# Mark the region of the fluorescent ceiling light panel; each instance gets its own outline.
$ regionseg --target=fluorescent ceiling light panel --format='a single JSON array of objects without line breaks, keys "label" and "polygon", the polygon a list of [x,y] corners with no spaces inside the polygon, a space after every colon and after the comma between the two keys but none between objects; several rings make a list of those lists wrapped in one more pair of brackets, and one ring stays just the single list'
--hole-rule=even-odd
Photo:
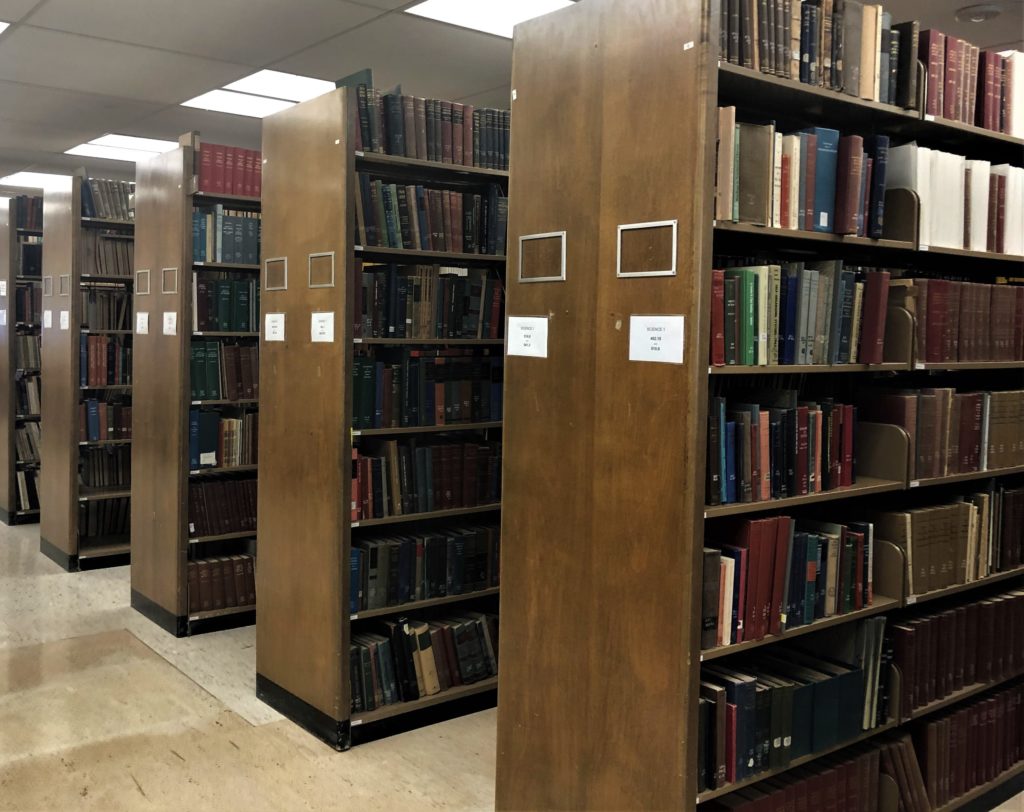
[{"label": "fluorescent ceiling light panel", "polygon": [[0,178],[0,186],[9,186],[22,188],[43,189],[57,189],[70,188],[70,176],[55,174],[26,171],[22,171]]},{"label": "fluorescent ceiling light panel", "polygon": [[180,145],[175,141],[155,139],[119,134],[108,134],[92,140],[88,144],[144,151],[158,154],[176,149]]},{"label": "fluorescent ceiling light panel", "polygon": [[0,21],[0,34],[2,34],[10,25],[10,23]]},{"label": "fluorescent ceiling light panel", "polygon": [[404,11],[418,16],[511,39],[514,26],[519,23],[572,5],[571,0],[426,0]]},{"label": "fluorescent ceiling light panel", "polygon": [[177,148],[177,142],[115,134],[108,134],[68,150],[66,154],[132,162],[148,159]]},{"label": "fluorescent ceiling light panel", "polygon": [[257,118],[262,118],[293,106],[294,102],[256,96],[219,89],[206,93],[184,102],[182,106]]},{"label": "fluorescent ceiling light panel", "polygon": [[234,91],[296,102],[304,102],[334,90],[336,86],[333,82],[271,70],[263,70],[225,86],[225,90]]}]

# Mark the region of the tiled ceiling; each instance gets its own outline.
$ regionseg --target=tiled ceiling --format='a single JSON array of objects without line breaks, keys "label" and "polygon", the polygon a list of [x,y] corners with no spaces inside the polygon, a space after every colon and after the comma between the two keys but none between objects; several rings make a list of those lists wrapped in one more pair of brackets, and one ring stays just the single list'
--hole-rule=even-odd
[{"label": "tiled ceiling", "polygon": [[[62,155],[64,150],[110,131],[174,140],[184,131],[199,130],[206,139],[252,147],[259,146],[259,120],[183,108],[180,102],[266,67],[332,80],[367,67],[373,68],[376,84],[384,89],[400,83],[406,92],[496,106],[508,104],[512,49],[510,41],[402,14],[412,0],[0,0],[0,19],[14,24],[0,37],[0,175],[19,170],[71,171],[85,164],[92,174],[129,178],[132,168],[129,164]],[[891,0],[884,4],[896,20],[919,18],[923,25],[964,37],[981,46],[1020,47],[1024,33],[1023,0],[1001,0],[1005,13],[991,24],[957,24],[953,13],[970,0]]]}]

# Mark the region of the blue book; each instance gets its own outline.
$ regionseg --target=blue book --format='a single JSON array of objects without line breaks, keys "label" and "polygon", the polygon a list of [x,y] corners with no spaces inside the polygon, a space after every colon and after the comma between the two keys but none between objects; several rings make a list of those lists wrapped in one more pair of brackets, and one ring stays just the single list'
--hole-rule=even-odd
[{"label": "blue book", "polygon": [[399,576],[398,599],[400,604],[407,603],[414,599],[414,580],[416,551],[415,544],[411,539],[403,539],[400,543],[398,551],[399,559]]},{"label": "blue book", "polygon": [[200,421],[199,417],[200,411],[192,408],[189,412],[189,464],[190,470],[196,470],[200,467],[199,458],[199,435]]},{"label": "blue book", "polygon": [[350,553],[350,614],[356,614],[360,611],[362,603],[362,582],[363,550],[356,547],[352,547]]},{"label": "blue book", "polygon": [[503,358],[493,358],[491,362],[491,389],[490,412],[490,420],[495,421],[499,421],[503,419]]},{"label": "blue book", "polygon": [[796,364],[796,329],[799,277],[795,274],[786,278],[787,298],[786,302],[787,308],[785,314],[785,364]]},{"label": "blue book", "polygon": [[87,402],[87,432],[89,441],[98,441],[100,437],[99,402],[95,399],[89,399]]},{"label": "blue book", "polygon": [[889,136],[883,135],[875,135],[864,139],[866,153],[873,158],[873,163],[869,204],[869,209],[866,215],[867,219],[866,230],[867,236],[874,239],[882,239],[884,219],[884,201],[888,156],[890,144]]},{"label": "blue book", "polygon": [[801,10],[800,29],[800,42],[799,79],[801,83],[810,83],[810,29],[811,17],[808,9],[805,5]]},{"label": "blue book", "polygon": [[[807,130],[816,136],[816,152],[813,194],[814,206],[812,226],[813,231],[833,233],[834,223],[836,186],[836,176],[838,160],[839,132],[835,129],[817,127]],[[812,182],[809,177],[806,182]]]},{"label": "blue book", "polygon": [[728,421],[725,425],[725,459],[726,465],[725,469],[726,497],[722,503],[729,504],[737,502],[736,483],[736,442],[735,438],[736,426],[735,421]]},{"label": "blue book", "polygon": [[192,215],[192,258],[194,263],[203,261],[202,254],[202,250],[205,244],[200,241],[200,236],[201,222],[203,218],[201,211],[197,210],[193,210]]},{"label": "blue book", "polygon": [[80,386],[84,387],[89,385],[88,376],[88,336],[83,334],[80,337],[80,355],[79,362],[80,366],[79,370]]}]

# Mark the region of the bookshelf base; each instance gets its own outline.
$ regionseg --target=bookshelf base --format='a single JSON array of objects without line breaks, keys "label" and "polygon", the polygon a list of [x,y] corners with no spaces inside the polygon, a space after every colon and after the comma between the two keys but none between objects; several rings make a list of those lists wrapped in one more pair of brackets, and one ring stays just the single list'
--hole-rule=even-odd
[{"label": "bookshelf base", "polygon": [[157,604],[141,593],[133,589],[131,593],[131,607],[165,631],[179,638],[187,637],[203,633],[250,625],[255,622],[255,607],[244,607],[212,613],[201,616],[178,615]]},{"label": "bookshelf base", "polygon": [[49,541],[44,537],[40,537],[40,552],[47,557],[56,563],[63,569],[68,572],[75,572],[79,571],[78,559],[77,555],[70,555]]},{"label": "bookshelf base", "polygon": [[38,509],[22,511],[18,510],[12,512],[5,509],[0,508],[0,521],[9,526],[24,524],[38,524],[40,513]]},{"label": "bookshelf base", "polygon": [[257,697],[264,702],[313,735],[338,751],[348,750],[351,745],[350,725],[347,720],[335,720],[257,672]]},{"label": "bookshelf base", "polygon": [[160,606],[145,596],[133,589],[131,593],[131,607],[161,628],[171,634],[179,638],[187,636],[187,617],[180,617]]}]

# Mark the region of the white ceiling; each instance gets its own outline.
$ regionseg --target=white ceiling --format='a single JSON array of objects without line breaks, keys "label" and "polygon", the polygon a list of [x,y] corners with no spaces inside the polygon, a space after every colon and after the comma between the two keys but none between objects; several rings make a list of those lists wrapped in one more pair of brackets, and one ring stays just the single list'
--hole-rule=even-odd
[{"label": "white ceiling", "polygon": [[[173,140],[186,131],[197,130],[210,141],[258,147],[260,124],[258,120],[179,107],[182,101],[267,67],[333,80],[367,67],[373,68],[375,83],[384,89],[400,83],[405,92],[495,106],[508,105],[512,45],[508,40],[453,27],[402,13],[412,0],[0,0],[0,20],[14,23],[0,38],[0,176],[17,170],[70,171],[84,164],[92,174],[129,178],[130,164],[62,155],[64,150],[110,131]],[[970,0],[891,0],[884,5],[896,21],[919,18],[923,25],[964,37],[981,46],[1019,47],[1024,37],[1023,0],[1002,0],[1006,11],[997,21],[983,25],[956,24],[953,12]]]}]

